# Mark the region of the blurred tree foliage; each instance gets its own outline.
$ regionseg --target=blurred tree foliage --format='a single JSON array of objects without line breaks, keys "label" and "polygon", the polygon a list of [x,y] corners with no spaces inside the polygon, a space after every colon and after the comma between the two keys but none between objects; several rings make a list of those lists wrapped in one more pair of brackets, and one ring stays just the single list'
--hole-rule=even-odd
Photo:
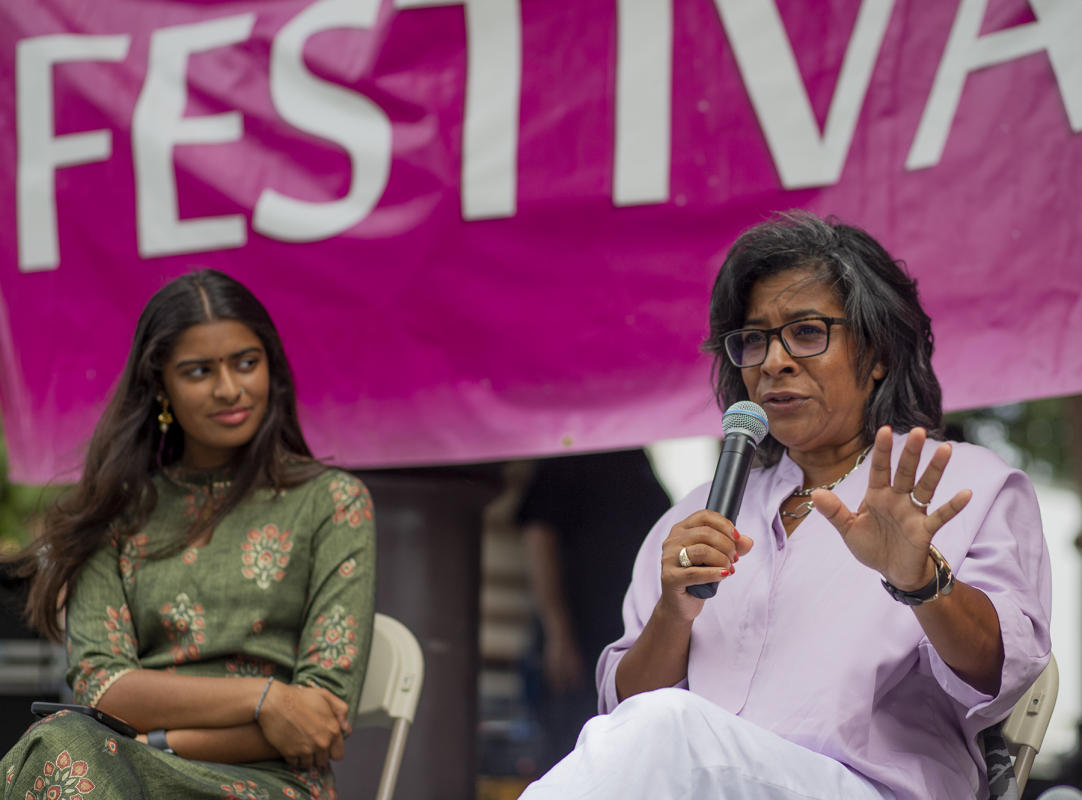
[{"label": "blurred tree foliage", "polygon": [[15,484],[9,482],[6,447],[2,435],[0,435],[0,551],[12,551],[20,548],[29,542],[29,519],[59,495],[65,487],[50,486],[46,487]]},{"label": "blurred tree foliage", "polygon": [[951,438],[959,438],[988,447],[1010,464],[1022,469],[1035,479],[1058,482],[1069,482],[1077,489],[1082,479],[1079,445],[1082,440],[1082,396],[1040,399],[1035,401],[955,412],[947,415],[948,433]]}]

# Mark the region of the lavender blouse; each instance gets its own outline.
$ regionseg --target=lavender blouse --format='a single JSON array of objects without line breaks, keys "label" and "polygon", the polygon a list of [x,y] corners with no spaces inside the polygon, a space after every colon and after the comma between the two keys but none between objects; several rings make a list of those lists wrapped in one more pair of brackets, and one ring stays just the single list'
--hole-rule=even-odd
[{"label": "lavender blouse", "polygon": [[[1050,567],[1036,497],[1029,479],[984,448],[958,443],[933,500],[933,509],[965,487],[974,491],[969,505],[935,535],[934,541],[960,580],[985,592],[998,614],[1005,654],[1000,693],[990,697],[966,683],[937,655],[910,609],[887,596],[878,574],[857,562],[833,527],[815,511],[787,538],[778,513],[782,501],[803,482],[802,471],[786,455],[772,468],[752,470],[735,527],[755,542],[693,624],[687,679],[681,684],[733,713],[791,741],[835,759],[906,800],[975,797],[988,794],[983,762],[976,740],[980,731],[1004,718],[1049,659]],[[615,672],[623,653],[635,642],[660,596],[660,547],[673,525],[705,505],[708,485],[695,490],[657,521],[641,546],[623,608],[625,634],[603,651],[596,670],[602,714],[616,707]],[[866,462],[834,490],[850,510],[857,509],[866,490],[870,464]],[[939,442],[928,442],[921,459],[923,469]],[[904,436],[895,434],[895,464]]]}]

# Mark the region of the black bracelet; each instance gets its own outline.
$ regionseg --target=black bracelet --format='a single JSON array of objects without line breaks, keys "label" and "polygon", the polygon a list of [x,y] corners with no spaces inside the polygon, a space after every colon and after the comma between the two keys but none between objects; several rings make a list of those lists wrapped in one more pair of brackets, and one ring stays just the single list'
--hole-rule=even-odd
[{"label": "black bracelet", "polygon": [[884,588],[893,599],[906,605],[915,606],[930,602],[941,596],[949,595],[953,591],[955,579],[949,565],[934,545],[929,545],[929,554],[932,559],[935,569],[935,574],[930,582],[923,587],[911,592],[906,592],[894,586],[884,579],[881,580]]},{"label": "black bracelet", "polygon": [[147,732],[147,744],[168,754],[176,755],[175,751],[168,744],[166,733],[165,729],[158,729]]}]

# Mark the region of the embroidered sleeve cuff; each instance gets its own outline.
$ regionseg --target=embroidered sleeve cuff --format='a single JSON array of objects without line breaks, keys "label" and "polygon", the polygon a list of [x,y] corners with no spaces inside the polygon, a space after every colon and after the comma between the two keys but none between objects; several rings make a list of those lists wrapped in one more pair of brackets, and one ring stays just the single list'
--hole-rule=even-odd
[{"label": "embroidered sleeve cuff", "polygon": [[85,698],[85,704],[96,708],[100,700],[105,693],[119,678],[128,673],[133,671],[137,668],[133,668],[120,669],[119,671],[105,678],[102,682],[92,694]]}]

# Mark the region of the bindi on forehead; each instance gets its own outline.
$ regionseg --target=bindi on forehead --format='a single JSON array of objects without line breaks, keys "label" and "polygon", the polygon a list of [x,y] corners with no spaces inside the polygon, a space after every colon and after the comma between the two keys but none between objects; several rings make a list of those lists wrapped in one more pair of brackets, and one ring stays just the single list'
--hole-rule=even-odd
[{"label": "bindi on forehead", "polygon": [[202,356],[194,353],[189,355],[178,353],[174,360],[174,368],[178,369],[194,365],[209,365],[215,363],[222,365],[229,361],[263,354],[262,346],[251,346],[226,355],[208,356]]}]

